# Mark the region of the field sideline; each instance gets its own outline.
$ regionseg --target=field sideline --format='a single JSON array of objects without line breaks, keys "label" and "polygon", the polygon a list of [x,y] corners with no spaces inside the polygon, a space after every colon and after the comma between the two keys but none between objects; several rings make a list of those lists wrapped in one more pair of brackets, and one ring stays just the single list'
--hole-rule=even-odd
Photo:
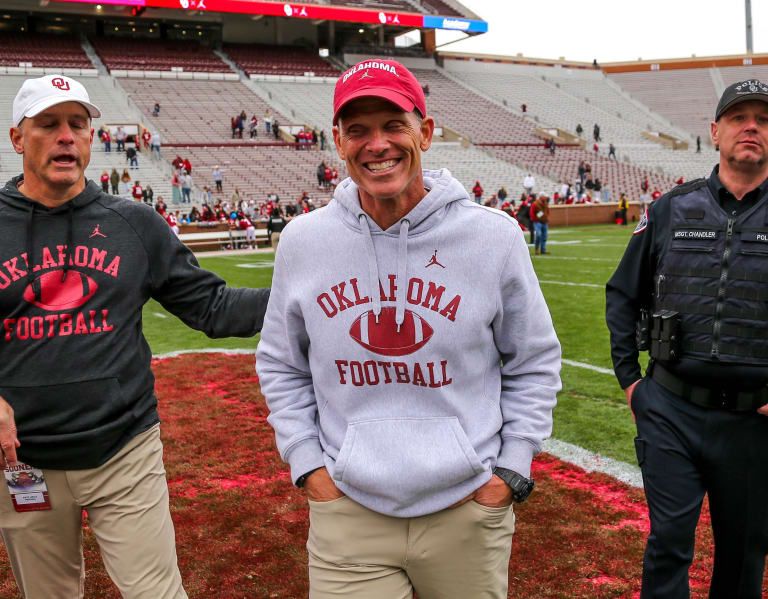
[{"label": "field sideline", "polygon": [[[604,286],[621,257],[632,230],[632,226],[602,225],[551,229],[549,244],[550,256],[531,256],[545,296],[563,349],[562,389],[555,412],[553,436],[556,440],[580,447],[598,455],[634,465],[634,426],[623,395],[612,373],[608,333],[604,317]],[[202,349],[236,349],[255,350],[259,339],[208,339],[205,335],[189,329],[155,302],[151,300],[144,309],[144,331],[154,354],[159,355],[181,350]],[[220,274],[231,286],[269,287],[272,275],[273,253],[200,257],[201,265]],[[573,461],[549,444],[547,449],[565,460]]]}]

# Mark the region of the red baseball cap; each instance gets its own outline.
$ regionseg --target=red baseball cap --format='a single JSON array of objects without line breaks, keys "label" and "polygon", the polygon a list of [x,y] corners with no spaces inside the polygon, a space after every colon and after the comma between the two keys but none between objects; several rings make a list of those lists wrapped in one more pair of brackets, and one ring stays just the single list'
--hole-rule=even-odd
[{"label": "red baseball cap", "polygon": [[392,60],[372,59],[360,62],[346,71],[338,80],[335,87],[333,125],[337,124],[340,110],[351,101],[363,97],[380,97],[393,103],[405,112],[410,112],[417,108],[422,116],[426,116],[425,98],[421,85],[413,74],[399,62]]}]

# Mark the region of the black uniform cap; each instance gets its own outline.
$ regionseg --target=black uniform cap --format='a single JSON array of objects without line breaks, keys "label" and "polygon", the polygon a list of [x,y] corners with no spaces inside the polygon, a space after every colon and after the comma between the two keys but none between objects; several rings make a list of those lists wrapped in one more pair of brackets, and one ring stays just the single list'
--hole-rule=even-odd
[{"label": "black uniform cap", "polygon": [[715,121],[718,121],[724,112],[736,104],[750,100],[758,100],[768,103],[768,86],[755,79],[748,80],[735,83],[726,88],[721,97],[716,110]]}]

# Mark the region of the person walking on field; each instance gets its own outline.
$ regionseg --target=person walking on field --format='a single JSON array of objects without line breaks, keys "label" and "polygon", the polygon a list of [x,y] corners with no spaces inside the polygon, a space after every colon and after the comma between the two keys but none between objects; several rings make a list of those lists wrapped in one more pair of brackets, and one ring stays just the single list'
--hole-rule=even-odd
[{"label": "person walking on field", "polygon": [[283,230],[276,253],[273,289],[255,362],[281,456],[290,464],[291,480],[306,492],[309,508],[309,596],[313,598],[407,599],[411,597],[455,599],[506,599],[514,519],[512,502],[525,500],[533,487],[529,465],[550,432],[552,410],[559,387],[560,347],[518,223],[503,212],[478,206],[448,170],[422,170],[421,159],[432,143],[434,120],[427,113],[422,87],[410,71],[397,61],[380,59],[355,65],[339,78],[334,92],[334,143],[351,176],[338,184],[328,206],[291,220]]},{"label": "person walking on field", "polygon": [[541,194],[533,203],[530,210],[533,227],[535,232],[534,239],[535,254],[550,254],[546,249],[546,243],[548,236],[548,227],[550,215],[549,198]]},{"label": "person walking on field", "polygon": [[0,261],[16,266],[0,297],[0,314],[5,326],[0,355],[0,468],[36,480],[36,494],[9,484],[0,493],[0,532],[20,594],[28,599],[83,599],[85,569],[82,550],[82,514],[85,509],[109,576],[125,599],[186,599],[177,561],[151,362],[151,351],[142,332],[142,308],[152,297],[190,326],[214,337],[255,335],[261,328],[269,289],[230,289],[220,277],[199,267],[194,256],[150,206],[104,194],[97,183],[86,179],[94,133],[91,120],[101,115],[81,83],[58,74],[25,81],[13,101],[11,142],[16,153],[22,156],[23,172],[7,182],[0,192],[3,233],[0,237]]}]

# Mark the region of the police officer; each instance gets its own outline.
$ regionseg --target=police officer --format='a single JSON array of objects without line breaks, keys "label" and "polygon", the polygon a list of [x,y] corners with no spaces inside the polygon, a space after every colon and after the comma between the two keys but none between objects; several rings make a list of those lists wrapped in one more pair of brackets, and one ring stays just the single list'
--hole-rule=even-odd
[{"label": "police officer", "polygon": [[[711,128],[711,138],[720,151],[720,161],[709,177],[678,186],[652,204],[637,226],[617,270],[607,285],[607,316],[615,372],[635,418],[638,432],[635,442],[652,525],[643,563],[642,599],[680,599],[689,597],[688,571],[693,557],[695,531],[704,495],[708,494],[715,545],[715,558],[709,599],[760,599],[768,544],[768,367],[768,86],[752,79],[729,86],[720,99]],[[651,359],[644,378],[638,363],[638,349],[649,348]]]}]

